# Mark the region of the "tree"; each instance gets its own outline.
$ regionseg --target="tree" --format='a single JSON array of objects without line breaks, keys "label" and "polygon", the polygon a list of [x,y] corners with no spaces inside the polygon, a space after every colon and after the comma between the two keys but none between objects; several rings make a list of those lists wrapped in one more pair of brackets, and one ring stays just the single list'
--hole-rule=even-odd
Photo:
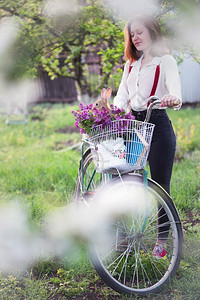
[{"label": "tree", "polygon": [[[123,30],[125,20],[120,19],[120,13],[116,14],[108,5],[99,0],[50,0],[48,3],[41,0],[5,0],[0,2],[0,16],[3,22],[12,16],[20,25],[18,37],[14,45],[4,56],[0,61],[0,66],[4,71],[6,78],[15,78],[25,76],[29,76],[33,77],[38,75],[38,71],[42,66],[53,80],[57,76],[65,76],[73,78],[76,82],[81,95],[87,95],[90,97],[96,97],[102,87],[110,85],[117,89],[121,76],[122,70],[124,45]],[[182,16],[186,17],[188,13],[190,18],[196,9],[199,13],[199,0],[157,0],[158,5],[155,12],[160,22],[163,32],[173,40],[173,45],[180,53],[186,50],[190,53],[198,60],[198,54],[197,47],[189,47],[184,43],[183,38],[180,33],[185,30]],[[101,73],[91,75],[87,65],[84,61],[88,53],[98,54],[100,58],[100,65]],[[181,54],[179,54],[179,59],[181,62]]]},{"label": "tree", "polygon": [[[122,30],[123,24],[115,22],[110,12],[98,1],[87,1],[87,3],[78,7],[78,11],[66,25],[62,20],[57,23],[54,23],[54,28],[60,28],[59,36],[62,38],[58,52],[63,54],[67,57],[64,62],[64,66],[60,66],[59,75],[71,77],[75,79],[77,83],[82,95],[86,94],[91,97],[96,95],[102,87],[108,85],[109,79],[115,81],[116,77],[118,76],[116,72],[113,72],[113,68],[123,61],[123,32]],[[94,84],[90,83],[91,76],[89,76],[88,68],[87,64],[83,63],[88,52],[91,53],[97,53],[101,58],[101,64],[102,74],[98,75],[92,74],[97,80],[93,80]],[[55,52],[51,55],[47,54],[43,60],[43,64],[46,70],[50,71],[53,61],[55,64]]]},{"label": "tree", "polygon": [[[1,20],[13,16],[20,24],[20,29],[17,41],[4,58],[1,63],[7,62],[8,60],[12,60],[11,67],[3,66],[7,77],[12,78],[20,76],[36,76],[39,67],[43,67],[53,79],[57,76],[67,76],[75,79],[82,94],[87,94],[90,96],[96,95],[101,87],[107,84],[109,78],[117,75],[111,74],[113,66],[122,61],[123,47],[123,33],[121,29],[121,24],[116,23],[106,9],[96,1],[88,1],[84,5],[76,3],[76,10],[70,15],[64,14],[56,18],[50,14],[45,16],[45,9],[42,1],[32,0],[22,0],[17,2],[14,0],[5,2],[0,5]],[[83,63],[83,58],[89,52],[96,52],[101,56],[102,72],[103,76],[99,76],[97,89],[88,82],[89,80],[87,65]],[[61,63],[61,57],[67,58]]]}]

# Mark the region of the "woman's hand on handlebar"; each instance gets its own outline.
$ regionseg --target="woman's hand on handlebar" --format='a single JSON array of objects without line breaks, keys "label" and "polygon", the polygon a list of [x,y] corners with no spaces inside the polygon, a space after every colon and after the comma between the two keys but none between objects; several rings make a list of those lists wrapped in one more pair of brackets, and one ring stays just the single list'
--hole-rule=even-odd
[{"label": "woman's hand on handlebar", "polygon": [[175,107],[179,105],[180,104],[180,100],[175,96],[171,95],[167,94],[169,95],[164,95],[161,100],[161,104],[160,107]]}]

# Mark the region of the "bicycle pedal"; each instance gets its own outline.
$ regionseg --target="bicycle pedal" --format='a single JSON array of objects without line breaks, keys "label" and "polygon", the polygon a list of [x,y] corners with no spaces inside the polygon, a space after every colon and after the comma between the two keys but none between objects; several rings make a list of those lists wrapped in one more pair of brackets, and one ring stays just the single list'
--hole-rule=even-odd
[{"label": "bicycle pedal", "polygon": [[88,191],[84,192],[85,193],[81,196],[86,200],[88,200],[94,197],[95,193],[94,191]]}]

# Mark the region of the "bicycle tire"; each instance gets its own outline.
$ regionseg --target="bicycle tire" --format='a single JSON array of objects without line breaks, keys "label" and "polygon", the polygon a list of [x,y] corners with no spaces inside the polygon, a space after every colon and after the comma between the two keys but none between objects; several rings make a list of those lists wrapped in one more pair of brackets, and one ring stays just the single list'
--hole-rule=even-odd
[{"label": "bicycle tire", "polygon": [[[110,237],[111,248],[105,250],[104,246],[96,240],[92,244],[89,251],[92,264],[99,275],[107,285],[116,291],[122,294],[145,296],[151,293],[157,293],[163,286],[170,281],[175,274],[178,268],[180,262],[182,249],[183,234],[181,222],[175,206],[172,200],[162,187],[152,180],[148,178],[148,185],[147,189],[148,193],[155,201],[154,209],[152,211],[152,216],[150,215],[143,233],[141,233],[141,227],[137,228],[136,224],[139,224],[137,215],[132,212],[122,216],[121,225],[116,225],[119,220],[114,220],[111,227],[113,233]],[[168,235],[167,248],[167,259],[157,258],[152,255],[153,246],[155,245],[157,236],[157,216],[158,204],[162,204],[169,219],[170,227]],[[143,177],[139,174],[123,175],[122,180],[118,178],[100,188],[95,197],[98,202],[98,196],[104,191],[109,192],[118,191],[118,186],[120,187],[121,182],[127,186],[126,189],[132,186],[144,188]],[[128,244],[122,245],[119,236],[119,228],[124,228],[130,216],[134,219],[134,227],[131,223],[132,232],[128,230],[128,226],[122,236],[124,241],[126,240]],[[118,237],[117,243],[115,238]]]},{"label": "bicycle tire", "polygon": [[80,160],[78,172],[76,184],[74,196],[74,203],[75,205],[79,205],[83,203],[84,202],[88,202],[89,199],[93,198],[95,191],[101,186],[104,181],[105,183],[104,177],[106,177],[102,174],[96,172],[96,167],[93,160],[93,156],[89,147],[82,156],[84,157]]}]

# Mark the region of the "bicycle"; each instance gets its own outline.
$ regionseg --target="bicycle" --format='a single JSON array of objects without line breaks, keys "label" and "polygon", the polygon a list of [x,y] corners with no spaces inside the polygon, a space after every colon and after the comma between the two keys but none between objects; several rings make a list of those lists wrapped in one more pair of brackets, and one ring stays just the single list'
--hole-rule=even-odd
[{"label": "bicycle", "polygon": [[[163,188],[154,181],[147,177],[147,172],[144,168],[147,160],[151,139],[155,125],[148,123],[154,105],[160,104],[160,101],[155,96],[150,99],[151,104],[148,106],[146,118],[144,122],[132,120],[125,121],[120,137],[125,136],[124,140],[126,168],[120,170],[116,167],[108,167],[98,170],[98,163],[95,162],[94,155],[99,155],[97,149],[101,142],[112,139],[113,137],[118,138],[119,128],[115,124],[109,129],[96,128],[90,138],[91,140],[85,139],[82,147],[82,157],[80,163],[75,193],[75,204],[97,202],[101,203],[102,198],[109,198],[114,194],[116,198],[119,197],[116,202],[121,201],[125,198],[131,198],[133,205],[133,209],[128,208],[115,218],[111,219],[111,223],[109,227],[109,245],[107,248],[101,240],[95,239],[90,252],[90,258],[95,269],[105,283],[113,289],[120,293],[132,295],[144,296],[150,293],[156,293],[167,283],[172,279],[178,269],[181,257],[183,237],[182,227],[180,218],[176,208],[171,198]],[[167,255],[165,259],[154,257],[152,251],[156,243],[160,228],[162,228],[167,235]],[[168,221],[160,224],[158,219],[167,216]],[[143,205],[138,205],[137,196],[140,194]],[[84,152],[84,143],[89,143],[89,147]],[[138,152],[134,154],[133,151]]]}]

